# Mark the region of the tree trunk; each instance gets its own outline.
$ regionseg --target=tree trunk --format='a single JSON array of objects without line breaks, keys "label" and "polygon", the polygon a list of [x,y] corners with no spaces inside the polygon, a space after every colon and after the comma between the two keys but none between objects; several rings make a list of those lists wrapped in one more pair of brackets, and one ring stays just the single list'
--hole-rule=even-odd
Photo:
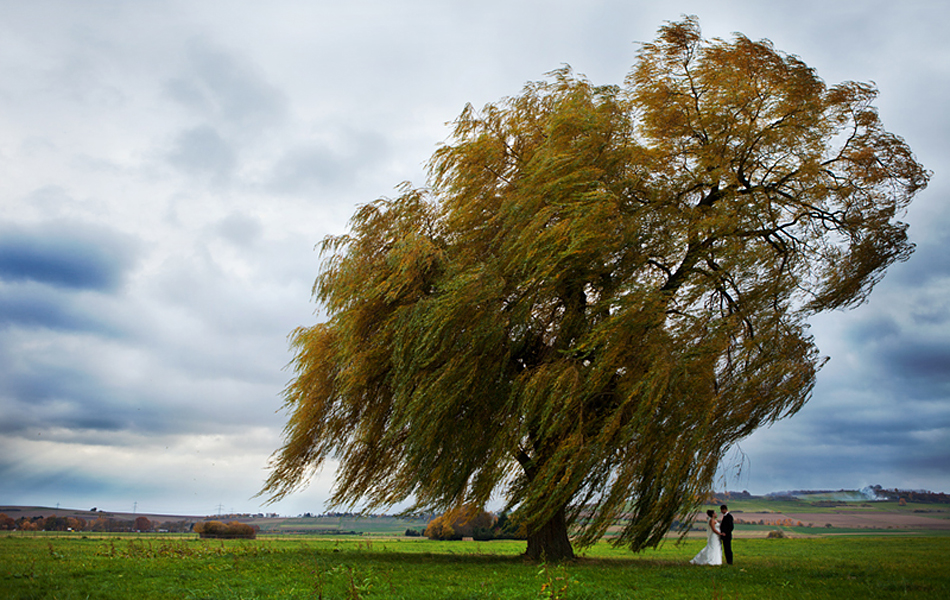
[{"label": "tree trunk", "polygon": [[575,555],[568,535],[565,517],[565,510],[562,508],[547,522],[537,529],[528,533],[526,557],[532,560],[546,562],[558,562],[573,559]]}]

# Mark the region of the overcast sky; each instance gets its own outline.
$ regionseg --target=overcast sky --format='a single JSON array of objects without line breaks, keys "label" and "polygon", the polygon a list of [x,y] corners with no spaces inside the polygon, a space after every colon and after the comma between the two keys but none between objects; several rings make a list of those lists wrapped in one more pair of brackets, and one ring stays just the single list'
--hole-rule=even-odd
[{"label": "overcast sky", "polygon": [[305,490],[267,508],[252,497],[262,486],[268,456],[281,445],[281,391],[289,379],[287,334],[319,318],[309,293],[320,261],[314,247],[325,235],[343,233],[356,205],[391,194],[402,181],[424,184],[424,163],[450,132],[446,125],[469,103],[480,106],[520,92],[523,85],[566,63],[598,84],[620,84],[634,61],[638,41],[652,41],[663,22],[697,14],[706,37],[727,37],[738,31],[800,57],[828,82],[875,81],[881,91],[878,104],[885,127],[905,138],[934,178],[905,216],[918,249],[909,262],[894,266],[866,306],[815,318],[812,329],[823,355],[830,356],[809,404],[799,414],[741,442],[743,469],[730,471],[720,487],[763,493],[787,489],[858,488],[872,484],[950,492],[950,212],[945,164],[950,133],[950,5],[944,0],[649,1],[645,0],[444,0],[94,1],[0,0],[0,503],[181,514],[228,512],[322,512],[333,476],[327,469]]}]

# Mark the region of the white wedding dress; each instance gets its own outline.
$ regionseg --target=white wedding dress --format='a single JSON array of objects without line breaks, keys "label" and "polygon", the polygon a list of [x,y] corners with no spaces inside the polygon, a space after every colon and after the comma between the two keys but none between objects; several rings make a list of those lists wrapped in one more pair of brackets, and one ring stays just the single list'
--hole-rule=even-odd
[{"label": "white wedding dress", "polygon": [[707,544],[690,562],[697,565],[722,565],[722,551],[721,540],[719,536],[713,529],[711,523],[707,523]]}]

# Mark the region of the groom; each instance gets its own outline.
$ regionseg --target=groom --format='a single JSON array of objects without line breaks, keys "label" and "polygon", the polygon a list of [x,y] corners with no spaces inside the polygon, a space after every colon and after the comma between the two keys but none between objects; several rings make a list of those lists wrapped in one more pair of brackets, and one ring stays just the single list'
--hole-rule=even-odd
[{"label": "groom", "polygon": [[724,503],[721,507],[722,518],[720,524],[721,539],[726,562],[729,566],[733,564],[733,557],[731,545],[734,523],[733,516],[729,512],[727,507]]}]

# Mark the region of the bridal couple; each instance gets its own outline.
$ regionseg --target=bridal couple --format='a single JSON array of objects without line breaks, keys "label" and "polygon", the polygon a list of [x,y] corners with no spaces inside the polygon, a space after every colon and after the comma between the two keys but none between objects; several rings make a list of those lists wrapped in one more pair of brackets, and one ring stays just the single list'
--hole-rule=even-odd
[{"label": "bridal couple", "polygon": [[725,552],[726,564],[733,565],[733,559],[731,544],[734,525],[733,517],[729,512],[726,505],[721,505],[722,520],[718,522],[714,509],[707,510],[708,521],[707,545],[689,562],[699,565],[722,565],[722,553]]}]

